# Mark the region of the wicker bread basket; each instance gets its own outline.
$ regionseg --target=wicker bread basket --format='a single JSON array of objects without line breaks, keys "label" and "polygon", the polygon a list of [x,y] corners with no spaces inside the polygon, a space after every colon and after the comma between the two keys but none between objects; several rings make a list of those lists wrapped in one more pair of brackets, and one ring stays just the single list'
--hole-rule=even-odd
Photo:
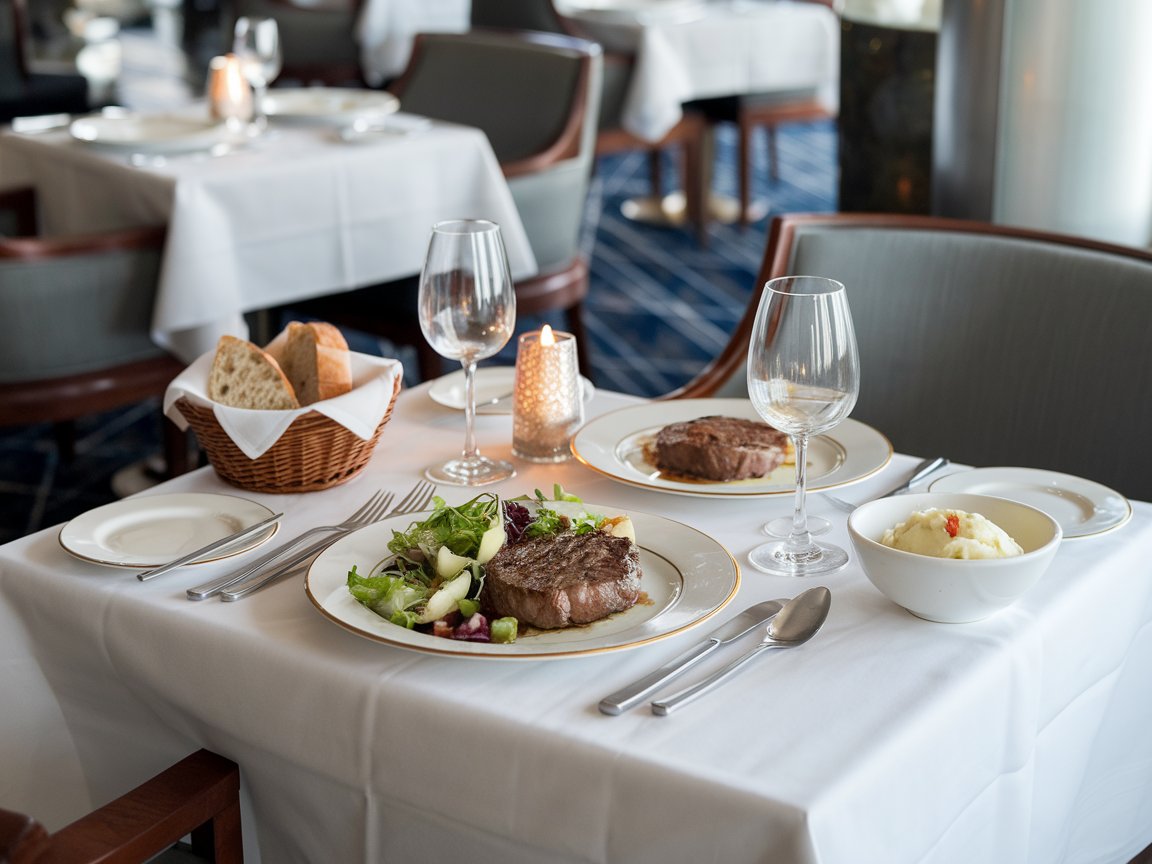
[{"label": "wicker bread basket", "polygon": [[211,407],[195,403],[183,396],[174,405],[191,426],[210,463],[224,480],[245,490],[270,493],[296,493],[322,490],[344,483],[361,472],[369,460],[384,427],[390,418],[401,387],[401,377],[397,376],[391,400],[371,438],[366,441],[326,416],[312,410],[294,420],[277,442],[257,459],[251,459],[243,453],[219,424]]}]

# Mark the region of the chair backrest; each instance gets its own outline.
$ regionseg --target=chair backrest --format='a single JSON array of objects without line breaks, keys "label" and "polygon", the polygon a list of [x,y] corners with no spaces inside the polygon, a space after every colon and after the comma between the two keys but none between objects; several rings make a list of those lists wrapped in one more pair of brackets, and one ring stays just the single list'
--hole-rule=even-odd
[{"label": "chair backrest", "polygon": [[1152,252],[1036,231],[932,217],[855,214],[783,216],[773,222],[765,258],[747,312],[724,352],[695,379],[670,397],[745,395],[745,363],[751,327],[764,282],[778,276],[801,273],[836,278],[846,284],[860,347],[862,386],[854,417],[886,433],[900,451],[980,465],[1028,466],[1068,472],[1104,483],[1134,497],[1152,500],[1152,452],[1147,445],[1152,423],[1152,345],[1147,333],[1152,314]]},{"label": "chair backrest", "polygon": [[24,0],[1,0],[0,5],[0,99],[16,97],[22,93],[26,79],[25,13]]},{"label": "chair backrest", "polygon": [[472,0],[470,8],[470,22],[472,27],[549,32],[570,35],[576,35],[558,12],[552,0]]},{"label": "chair backrest", "polygon": [[583,214],[593,163],[602,56],[596,44],[555,34],[474,30],[464,34],[417,34],[408,68],[393,87],[405,111],[477,127],[485,132],[504,171],[542,273],[571,260],[578,248]]},{"label": "chair backrest", "polygon": [[165,234],[163,227],[134,229],[80,237],[0,237],[0,384],[60,378],[166,355],[150,338],[151,315]]},{"label": "chair backrest", "polygon": [[222,50],[231,51],[235,20],[241,16],[268,17],[277,21],[281,44],[282,68],[278,81],[309,84],[318,82],[335,85],[361,83],[364,79],[355,27],[362,0],[326,0],[314,3],[298,3],[293,0],[231,0],[231,15],[227,17]]}]

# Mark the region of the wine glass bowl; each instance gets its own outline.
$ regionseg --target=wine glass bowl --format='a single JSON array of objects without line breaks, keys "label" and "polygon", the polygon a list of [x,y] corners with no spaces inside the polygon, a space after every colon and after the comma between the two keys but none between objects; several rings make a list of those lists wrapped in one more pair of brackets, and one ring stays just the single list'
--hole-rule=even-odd
[{"label": "wine glass bowl", "polygon": [[796,494],[791,529],[784,539],[762,544],[749,553],[749,562],[757,569],[771,574],[800,576],[831,572],[847,564],[847,553],[838,547],[813,541],[806,514],[807,448],[810,437],[831,430],[852,412],[859,390],[859,362],[853,326],[844,284],[824,277],[795,276],[769,280],[760,301],[750,342],[747,371],[748,395],[756,411],[768,423],[793,437],[796,459]]},{"label": "wine glass bowl", "polygon": [[460,456],[425,471],[433,481],[455,485],[478,486],[511,478],[516,471],[510,463],[480,455],[475,440],[475,372],[477,362],[498,353],[509,340],[514,330],[516,313],[515,293],[499,226],[486,220],[452,220],[434,225],[419,285],[418,306],[421,330],[429,345],[443,357],[459,360],[465,371],[465,446]]},{"label": "wine glass bowl", "polygon": [[275,19],[241,15],[236,21],[234,29],[233,53],[240,58],[245,77],[254,91],[254,112],[253,125],[256,131],[260,131],[268,125],[264,105],[268,88],[280,73],[282,66],[282,56],[278,26]]}]

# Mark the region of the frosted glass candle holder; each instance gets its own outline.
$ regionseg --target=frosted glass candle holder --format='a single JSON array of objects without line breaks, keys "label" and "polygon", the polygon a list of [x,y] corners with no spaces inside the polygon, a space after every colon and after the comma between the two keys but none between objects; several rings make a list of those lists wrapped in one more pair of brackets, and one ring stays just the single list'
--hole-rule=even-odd
[{"label": "frosted glass candle holder", "polygon": [[583,424],[583,404],[575,338],[571,334],[553,330],[546,324],[542,331],[525,333],[519,337],[515,376],[513,415],[513,453],[518,457],[537,462],[559,462],[570,458],[570,442],[574,432]]}]

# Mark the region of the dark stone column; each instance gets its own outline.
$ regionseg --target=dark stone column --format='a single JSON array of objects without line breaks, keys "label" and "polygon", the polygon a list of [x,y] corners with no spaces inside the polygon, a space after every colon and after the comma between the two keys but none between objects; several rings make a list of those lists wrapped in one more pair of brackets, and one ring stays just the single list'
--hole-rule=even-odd
[{"label": "dark stone column", "polygon": [[902,29],[855,21],[843,16],[841,40],[839,142],[839,210],[844,211],[867,211],[927,214],[931,209],[933,107],[937,36],[934,31]]}]

